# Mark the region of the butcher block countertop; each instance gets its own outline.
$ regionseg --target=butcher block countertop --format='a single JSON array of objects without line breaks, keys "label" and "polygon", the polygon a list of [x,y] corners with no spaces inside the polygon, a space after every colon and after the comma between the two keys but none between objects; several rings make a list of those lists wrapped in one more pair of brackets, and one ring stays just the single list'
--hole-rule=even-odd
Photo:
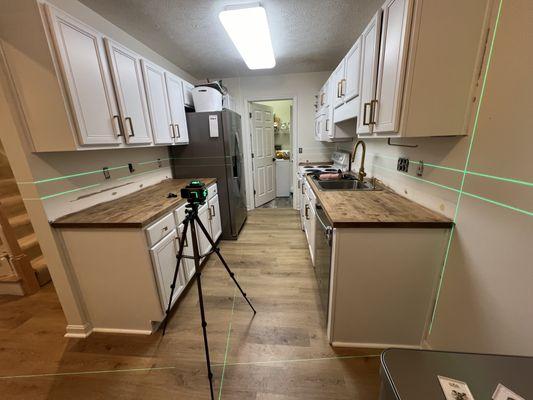
[{"label": "butcher block countertop", "polygon": [[375,191],[321,191],[310,176],[306,178],[334,228],[379,228],[383,227],[402,228],[451,228],[454,224],[451,220],[412,201],[405,198],[386,188]]},{"label": "butcher block countertop", "polygon": [[[169,179],[114,200],[98,204],[86,209],[64,216],[50,223],[54,228],[143,228],[186,202],[180,195],[180,189],[185,187],[193,178],[187,179]],[[217,181],[213,178],[197,178],[209,186]],[[179,197],[166,198],[170,192],[175,193]]]}]

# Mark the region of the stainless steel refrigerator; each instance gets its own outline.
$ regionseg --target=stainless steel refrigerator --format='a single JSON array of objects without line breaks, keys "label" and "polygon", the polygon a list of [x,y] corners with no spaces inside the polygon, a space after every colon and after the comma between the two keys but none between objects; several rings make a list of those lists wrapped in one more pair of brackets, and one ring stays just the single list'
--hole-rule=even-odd
[{"label": "stainless steel refrigerator", "polygon": [[222,226],[222,239],[236,239],[247,217],[245,184],[244,179],[241,115],[229,110],[225,110],[218,112],[195,112],[186,114],[189,134],[189,144],[184,146],[174,146],[169,148],[173,175],[176,178],[217,178]]}]

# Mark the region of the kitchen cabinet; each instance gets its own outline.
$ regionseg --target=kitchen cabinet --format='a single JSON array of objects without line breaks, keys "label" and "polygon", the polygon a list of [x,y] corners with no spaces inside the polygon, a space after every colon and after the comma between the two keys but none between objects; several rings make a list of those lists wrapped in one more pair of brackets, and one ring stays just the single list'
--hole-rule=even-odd
[{"label": "kitchen cabinet", "polygon": [[[201,254],[204,254],[210,251],[212,247],[207,238],[199,226],[197,226],[196,232],[198,240],[199,249]],[[210,220],[209,207],[207,203],[199,208],[198,213],[198,217],[201,222],[208,232],[210,234]]]},{"label": "kitchen cabinet", "polygon": [[360,74],[361,52],[361,41],[358,39],[345,58],[345,74],[344,86],[340,89],[342,89],[343,102],[347,102],[355,97],[359,96],[360,84]]},{"label": "kitchen cabinet", "polygon": [[183,93],[182,84],[184,84],[180,78],[173,74],[167,71],[165,74],[166,84],[168,96],[168,101],[170,109],[171,121],[172,127],[173,143],[180,144],[187,144],[189,140],[185,109],[184,97]]},{"label": "kitchen cabinet", "polygon": [[370,121],[371,121],[371,104],[374,98],[376,82],[378,57],[379,53],[379,39],[381,19],[381,9],[373,17],[361,35],[361,62],[360,79],[361,83],[360,92],[360,109],[357,127],[357,135],[366,135],[372,133]]},{"label": "kitchen cabinet", "polygon": [[334,107],[336,108],[343,104],[344,104],[343,94],[342,93],[345,81],[345,58],[341,62],[333,72],[330,80],[332,83],[332,90],[334,90],[333,103]]},{"label": "kitchen cabinet", "polygon": [[[186,282],[189,282],[192,278],[194,274],[195,270],[194,260],[190,259],[183,258],[179,268],[183,268],[183,273],[185,277]],[[183,255],[190,257],[194,256],[193,249],[191,244],[192,242],[192,238],[190,229],[187,230],[187,235],[185,240],[184,245]],[[184,228],[184,224],[180,224],[178,228],[178,241],[182,237]]]},{"label": "kitchen cabinet", "polygon": [[72,106],[73,118],[81,145],[113,145],[122,143],[122,135],[120,118],[105,52],[103,38],[101,34],[97,31],[53,7],[47,5],[45,9],[49,20],[50,29],[70,102]]},{"label": "kitchen cabinet", "polygon": [[140,56],[121,45],[111,40],[106,38],[105,41],[116,93],[126,135],[126,141],[130,144],[146,144],[152,142],[151,127],[149,114],[141,69],[141,61]]},{"label": "kitchen cabinet", "polygon": [[[176,255],[179,249],[178,235],[175,229],[153,247],[150,249],[150,253],[156,275],[162,309],[165,310],[168,305],[168,301],[170,297],[171,287],[176,266]],[[187,282],[184,269],[180,268],[178,275],[174,292],[172,298],[172,306],[177,301]]]},{"label": "kitchen cabinet", "polygon": [[167,91],[167,87],[164,70],[156,65],[144,59],[141,61],[149,113],[153,136],[154,143],[159,144],[171,144],[174,142],[175,130],[171,117]]}]

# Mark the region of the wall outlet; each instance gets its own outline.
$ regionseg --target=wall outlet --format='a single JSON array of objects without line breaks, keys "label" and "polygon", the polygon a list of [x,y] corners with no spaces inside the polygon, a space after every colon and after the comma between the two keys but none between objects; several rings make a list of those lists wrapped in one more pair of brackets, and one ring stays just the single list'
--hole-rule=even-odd
[{"label": "wall outlet", "polygon": [[103,172],[105,179],[109,179],[111,178],[110,174],[109,169],[108,167],[103,167]]},{"label": "wall outlet", "polygon": [[133,173],[135,170],[135,168],[134,168],[132,163],[128,163],[128,168],[130,173]]},{"label": "wall outlet", "polygon": [[424,163],[421,159],[418,163],[416,174],[418,177],[422,177],[424,169]]},{"label": "wall outlet", "polygon": [[409,159],[405,158],[399,158],[398,161],[397,165],[397,169],[398,171],[407,173],[409,168]]},{"label": "wall outlet", "polygon": [[301,154],[303,153],[303,148],[299,147],[298,150],[300,155]]}]

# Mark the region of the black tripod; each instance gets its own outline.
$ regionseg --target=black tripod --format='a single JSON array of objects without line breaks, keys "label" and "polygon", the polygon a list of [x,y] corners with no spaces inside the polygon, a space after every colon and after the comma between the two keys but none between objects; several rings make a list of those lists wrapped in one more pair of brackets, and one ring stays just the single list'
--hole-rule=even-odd
[{"label": "black tripod", "polygon": [[[255,316],[256,311],[237,281],[234,274],[221,254],[219,249],[214,242],[198,216],[198,206],[204,203],[196,199],[188,198],[189,203],[186,207],[186,217],[183,223],[184,227],[179,243],[179,250],[177,256],[177,262],[172,283],[170,296],[163,328],[163,335],[165,334],[168,318],[172,303],[172,299],[178,275],[180,262],[185,258],[194,260],[195,268],[195,273],[197,285],[204,344],[210,389],[211,399],[214,400],[213,384],[212,380],[213,376],[211,368],[211,364],[209,350],[205,314],[201,281],[200,262],[201,258],[212,253],[216,253],[226,270],[253,311]],[[212,246],[212,250],[204,255],[200,256],[198,247],[196,229],[194,222],[196,222]],[[184,255],[183,251],[189,225],[191,229],[193,252],[193,257]]]}]

